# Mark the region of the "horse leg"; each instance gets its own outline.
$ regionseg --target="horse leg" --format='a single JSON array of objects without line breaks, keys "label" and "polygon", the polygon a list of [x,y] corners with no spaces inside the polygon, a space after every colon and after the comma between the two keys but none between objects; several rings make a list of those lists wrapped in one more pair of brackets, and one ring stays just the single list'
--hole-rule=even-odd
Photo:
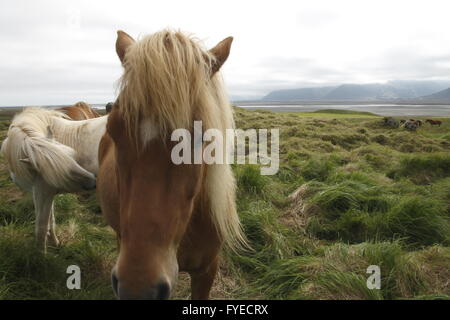
[{"label": "horse leg", "polygon": [[47,234],[49,230],[49,221],[52,209],[53,199],[55,194],[54,190],[50,187],[44,182],[34,184],[33,189],[33,199],[35,207],[36,217],[35,227],[35,231],[38,248],[46,253],[46,246]]},{"label": "horse leg", "polygon": [[54,212],[54,204],[52,200],[51,211],[51,213],[49,219],[49,240],[52,246],[57,246],[59,245],[59,241],[56,235],[55,229],[56,227]]},{"label": "horse leg", "polygon": [[198,271],[194,272],[190,272],[191,282],[191,299],[196,300],[205,300],[209,298],[210,291],[218,270],[219,260],[218,255],[209,265],[208,267]]}]

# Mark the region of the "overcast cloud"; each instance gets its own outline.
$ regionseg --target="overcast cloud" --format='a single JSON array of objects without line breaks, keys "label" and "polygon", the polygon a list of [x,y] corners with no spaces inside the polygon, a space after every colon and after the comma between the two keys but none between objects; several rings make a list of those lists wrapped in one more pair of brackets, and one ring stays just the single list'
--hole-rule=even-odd
[{"label": "overcast cloud", "polygon": [[0,0],[0,105],[22,105],[67,104],[82,100],[92,103],[103,103],[113,100],[116,94],[115,85],[121,74],[121,69],[114,47],[117,29],[122,29],[136,38],[169,26],[193,33],[211,47],[230,34],[235,38],[230,57],[222,71],[231,95],[235,98],[253,98],[262,96],[275,89],[279,89],[345,83],[365,83],[395,80],[450,80],[450,25],[448,1],[357,1],[242,1],[79,1],[50,1]]}]

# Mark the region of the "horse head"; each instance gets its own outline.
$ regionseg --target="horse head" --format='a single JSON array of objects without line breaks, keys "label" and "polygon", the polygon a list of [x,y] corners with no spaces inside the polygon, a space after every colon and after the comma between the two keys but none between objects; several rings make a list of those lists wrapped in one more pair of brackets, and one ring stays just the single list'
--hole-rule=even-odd
[{"label": "horse head", "polygon": [[[172,131],[180,127],[191,133],[194,119],[207,121],[221,116],[212,108],[221,94],[214,76],[228,57],[232,38],[227,38],[209,51],[203,49],[192,39],[179,32],[165,31],[149,36],[137,42],[123,31],[119,31],[116,43],[117,54],[124,67],[120,94],[110,114],[107,125],[107,133],[100,144],[100,169],[98,187],[103,210],[108,220],[117,233],[120,245],[119,257],[112,272],[112,286],[120,299],[168,299],[176,281],[179,267],[178,263],[180,243],[187,242],[186,233],[193,219],[203,219],[192,215],[195,208],[208,208],[209,200],[202,196],[206,188],[207,165],[201,164],[175,164],[171,158],[171,150],[175,143],[170,140]],[[218,233],[213,225],[204,229],[205,234]],[[220,242],[217,236],[210,236],[210,243],[219,246]]]}]

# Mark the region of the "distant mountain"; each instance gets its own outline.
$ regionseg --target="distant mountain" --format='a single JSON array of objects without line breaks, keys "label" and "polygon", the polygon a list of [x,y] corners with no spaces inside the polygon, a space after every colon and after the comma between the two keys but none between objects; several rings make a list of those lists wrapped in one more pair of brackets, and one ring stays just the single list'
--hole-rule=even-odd
[{"label": "distant mountain", "polygon": [[450,88],[448,88],[446,89],[433,94],[421,97],[421,99],[425,100],[436,101],[441,101],[450,102]]},{"label": "distant mountain", "polygon": [[292,89],[272,91],[262,99],[264,100],[271,101],[276,101],[299,100],[318,100],[323,98],[333,90],[337,87],[317,87],[315,88],[308,88]]},{"label": "distant mountain", "polygon": [[426,81],[412,80],[408,81],[402,80],[392,81],[388,82],[389,85],[394,86],[397,90],[401,92],[402,96],[409,98],[413,98],[420,97],[436,93],[449,87],[450,87],[450,81]]},{"label": "distant mountain", "polygon": [[231,94],[229,98],[230,98],[231,101],[257,101],[261,99],[261,95],[236,95]]},{"label": "distant mountain", "polygon": [[325,87],[305,88],[273,91],[261,99],[265,101],[299,101],[303,100],[332,101],[364,101],[387,100],[412,99],[418,98],[436,93],[450,86],[450,81],[392,81],[382,84],[378,83],[368,84],[345,84],[333,87],[329,86]]},{"label": "distant mountain", "polygon": [[359,100],[357,101],[366,100],[380,100],[395,99],[399,98],[399,93],[395,87],[389,85],[379,84],[368,84],[364,85],[350,84],[345,84],[338,87],[325,96],[324,99],[329,100]]}]

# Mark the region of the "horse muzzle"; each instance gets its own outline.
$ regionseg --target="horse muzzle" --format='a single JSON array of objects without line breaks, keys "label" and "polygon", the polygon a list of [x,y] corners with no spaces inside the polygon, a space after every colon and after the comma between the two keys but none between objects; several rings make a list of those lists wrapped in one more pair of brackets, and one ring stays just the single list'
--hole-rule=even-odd
[{"label": "horse muzzle", "polygon": [[116,274],[115,270],[113,270],[111,276],[112,287],[117,298],[121,300],[165,300],[169,299],[171,291],[171,287],[169,283],[163,280],[159,281],[156,285],[150,286],[138,292],[121,284]]}]

